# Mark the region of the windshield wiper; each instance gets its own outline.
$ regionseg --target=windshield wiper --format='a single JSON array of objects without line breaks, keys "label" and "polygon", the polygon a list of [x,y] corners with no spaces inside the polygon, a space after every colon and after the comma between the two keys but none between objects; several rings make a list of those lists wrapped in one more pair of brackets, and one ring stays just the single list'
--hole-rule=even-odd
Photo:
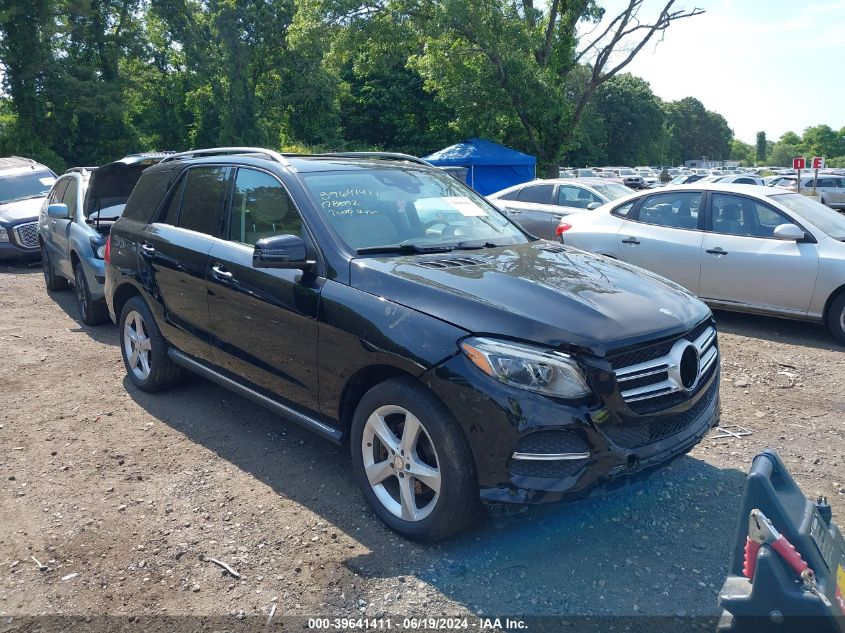
[{"label": "windshield wiper", "polygon": [[378,254],[383,253],[387,254],[396,253],[408,253],[412,254],[438,252],[450,252],[454,248],[451,246],[439,246],[435,245],[429,246],[419,245],[411,243],[399,244],[364,247],[356,249],[356,253],[360,255],[367,254]]}]

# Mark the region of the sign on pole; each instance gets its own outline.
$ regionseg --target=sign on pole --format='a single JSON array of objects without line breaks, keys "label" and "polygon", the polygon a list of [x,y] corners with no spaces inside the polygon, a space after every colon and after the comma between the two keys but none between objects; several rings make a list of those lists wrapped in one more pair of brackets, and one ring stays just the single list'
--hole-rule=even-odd
[{"label": "sign on pole", "polygon": [[812,158],[812,167],[814,171],[813,190],[812,195],[815,196],[818,176],[818,171],[820,168],[824,168],[825,158],[817,156]]},{"label": "sign on pole", "polygon": [[802,157],[795,157],[797,158],[793,158],[793,169],[798,170],[804,169],[805,167],[805,159]]}]

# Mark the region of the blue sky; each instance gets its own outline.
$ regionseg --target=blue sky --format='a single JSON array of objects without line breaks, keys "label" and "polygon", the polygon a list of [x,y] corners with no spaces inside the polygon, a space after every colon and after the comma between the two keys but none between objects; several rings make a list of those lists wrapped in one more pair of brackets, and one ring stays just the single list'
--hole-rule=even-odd
[{"label": "blue sky", "polygon": [[[764,130],[769,140],[775,140],[788,129],[800,133],[808,126],[825,123],[839,131],[845,124],[845,0],[678,0],[675,6],[686,8],[701,7],[705,14],[675,22],[666,32],[663,41],[644,48],[626,70],[647,80],[656,94],[665,100],[674,100],[689,96],[697,97],[707,108],[723,115],[739,139],[753,144],[757,131]],[[640,16],[651,20],[665,3],[660,0],[646,0]],[[627,2],[622,0],[599,0],[599,4],[607,9],[607,15],[616,15]]]}]

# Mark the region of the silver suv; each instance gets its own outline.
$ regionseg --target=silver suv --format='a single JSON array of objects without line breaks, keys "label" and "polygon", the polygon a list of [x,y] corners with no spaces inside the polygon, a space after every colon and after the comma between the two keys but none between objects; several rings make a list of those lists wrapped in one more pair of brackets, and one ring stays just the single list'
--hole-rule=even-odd
[{"label": "silver suv", "polygon": [[56,181],[42,205],[38,221],[38,245],[41,251],[45,284],[49,291],[65,290],[73,283],[81,319],[86,325],[99,325],[110,320],[104,297],[105,263],[103,257],[107,237],[113,224],[121,215],[126,202],[141,174],[148,167],[158,163],[165,153],[132,155],[101,167],[72,167]]}]

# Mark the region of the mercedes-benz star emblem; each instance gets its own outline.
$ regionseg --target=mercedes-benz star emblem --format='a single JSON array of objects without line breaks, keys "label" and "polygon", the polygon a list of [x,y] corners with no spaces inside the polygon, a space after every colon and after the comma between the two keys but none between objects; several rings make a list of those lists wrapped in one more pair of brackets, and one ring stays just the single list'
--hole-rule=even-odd
[{"label": "mercedes-benz star emblem", "polygon": [[690,343],[683,351],[679,366],[681,382],[684,388],[691,391],[695,386],[698,380],[700,368],[700,359],[698,350],[695,345]]}]

